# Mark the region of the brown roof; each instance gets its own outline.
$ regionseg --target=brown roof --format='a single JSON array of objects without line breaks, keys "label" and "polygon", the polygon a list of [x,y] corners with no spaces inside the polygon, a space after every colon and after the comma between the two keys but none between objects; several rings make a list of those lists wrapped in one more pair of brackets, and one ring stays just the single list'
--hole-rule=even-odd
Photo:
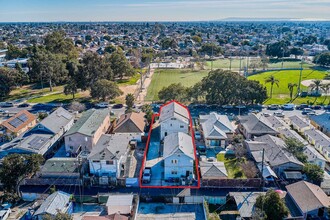
[{"label": "brown roof", "polygon": [[144,113],[137,113],[133,112],[131,113],[125,114],[120,117],[116,122],[116,125],[113,131],[115,133],[138,133],[136,132],[142,133],[144,130],[145,126],[145,122]]},{"label": "brown roof", "polygon": [[305,213],[322,207],[329,207],[330,205],[330,200],[329,198],[320,187],[311,183],[305,181],[301,181],[296,183],[285,186],[288,192],[294,200],[296,204],[297,204],[301,211]]},{"label": "brown roof", "polygon": [[[15,115],[8,119],[2,123],[2,126],[6,127],[10,131],[15,133],[19,131],[35,120],[36,120],[36,116],[32,114],[26,110],[22,110]],[[19,126],[15,127],[13,125],[14,120],[20,122]],[[21,117],[22,116],[25,114],[26,116],[26,120]]]}]

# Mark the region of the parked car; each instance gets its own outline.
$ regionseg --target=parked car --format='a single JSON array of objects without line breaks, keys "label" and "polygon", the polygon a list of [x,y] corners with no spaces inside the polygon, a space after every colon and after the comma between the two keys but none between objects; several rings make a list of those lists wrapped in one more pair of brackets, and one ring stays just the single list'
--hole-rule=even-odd
[{"label": "parked car", "polygon": [[0,109],[0,113],[8,113],[8,111],[6,110]]},{"label": "parked car", "polygon": [[110,105],[106,102],[100,102],[102,103],[97,103],[95,106],[99,108],[108,108],[109,106]]},{"label": "parked car", "polygon": [[290,103],[288,104],[284,104],[282,107],[283,110],[294,110],[295,106],[294,104]]},{"label": "parked car", "polygon": [[263,116],[265,117],[269,117],[272,116],[268,113],[263,113]]},{"label": "parked car", "polygon": [[9,204],[3,204],[2,206],[1,204],[0,216],[0,220],[4,220],[8,219],[9,216],[11,212],[11,208],[10,210],[11,205]]},{"label": "parked car", "polygon": [[118,109],[123,108],[123,104],[115,104],[114,106],[113,104],[113,109]]},{"label": "parked car", "polygon": [[311,107],[312,109],[317,110],[321,110],[322,108],[323,107],[319,105],[315,105]]},{"label": "parked car", "polygon": [[194,134],[195,132],[195,139],[200,140],[201,139],[201,135],[199,131],[195,131]]},{"label": "parked car", "polygon": [[201,145],[202,146],[198,146],[197,148],[199,155],[206,155],[206,147]]},{"label": "parked car", "polygon": [[14,107],[14,104],[11,102],[7,102],[3,103],[1,107]]},{"label": "parked car", "polygon": [[278,110],[279,109],[279,105],[271,104],[273,105],[269,105],[267,109],[270,110]]},{"label": "parked car", "polygon": [[285,115],[281,112],[274,112],[274,116],[279,117],[284,117]]},{"label": "parked car", "polygon": [[146,167],[143,172],[142,182],[145,183],[150,183],[151,179],[151,174],[152,176],[151,172],[151,168],[150,167]]},{"label": "parked car", "polygon": [[302,112],[303,115],[306,115],[312,113],[313,114],[314,113],[315,115],[315,111],[310,108],[304,108]]},{"label": "parked car", "polygon": [[302,105],[297,105],[296,108],[298,110],[302,110],[306,108],[309,108],[309,105],[305,104],[300,104]]},{"label": "parked car", "polygon": [[324,110],[330,110],[330,105],[326,105],[328,106],[324,106]]},{"label": "parked car", "polygon": [[23,103],[17,106],[20,108],[27,107],[31,106],[27,103]]}]

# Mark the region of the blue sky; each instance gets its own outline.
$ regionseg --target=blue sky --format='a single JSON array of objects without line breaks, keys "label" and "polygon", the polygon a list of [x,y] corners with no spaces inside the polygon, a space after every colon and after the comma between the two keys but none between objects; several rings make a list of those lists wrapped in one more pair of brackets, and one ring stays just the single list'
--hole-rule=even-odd
[{"label": "blue sky", "polygon": [[250,18],[287,18],[310,19],[321,19],[330,20],[330,0],[0,0],[0,22],[17,21],[183,21],[214,20],[231,17]]}]

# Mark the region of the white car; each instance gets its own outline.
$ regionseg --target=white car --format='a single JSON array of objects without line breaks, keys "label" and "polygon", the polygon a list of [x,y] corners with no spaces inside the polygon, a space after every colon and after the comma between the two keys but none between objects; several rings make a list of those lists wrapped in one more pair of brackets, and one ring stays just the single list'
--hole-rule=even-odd
[{"label": "white car", "polygon": [[102,103],[97,103],[95,106],[99,108],[108,108],[109,107],[109,103],[105,102],[100,102]]},{"label": "white car", "polygon": [[274,112],[274,116],[279,117],[284,117],[284,114],[281,112]]},{"label": "white car", "polygon": [[291,103],[287,104],[284,104],[282,107],[283,110],[294,110],[295,109],[295,105]]}]

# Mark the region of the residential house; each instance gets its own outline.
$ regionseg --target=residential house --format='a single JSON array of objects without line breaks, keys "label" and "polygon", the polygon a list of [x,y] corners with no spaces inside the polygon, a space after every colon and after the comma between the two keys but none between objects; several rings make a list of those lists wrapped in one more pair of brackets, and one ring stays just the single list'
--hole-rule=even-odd
[{"label": "residential house", "polygon": [[301,142],[304,146],[308,145],[308,141],[307,141],[300,135],[294,130],[291,129],[287,127],[283,128],[279,128],[280,136],[285,138],[288,139],[294,139],[299,142]]},{"label": "residential house", "polygon": [[111,177],[115,178],[119,177],[124,166],[126,161],[126,155],[128,150],[129,144],[133,137],[128,134],[103,134],[100,138],[96,145],[88,156],[89,166],[89,170],[90,174],[100,177],[104,176],[105,177]]},{"label": "residential house", "polygon": [[256,115],[255,114],[251,114],[247,116],[240,116],[239,118],[240,122],[239,129],[241,131],[245,138],[250,139],[251,139],[256,136],[256,137],[268,134],[274,135],[278,135],[279,133],[266,118],[260,114]]},{"label": "residential house", "polygon": [[303,153],[307,156],[307,160],[310,164],[311,163],[315,164],[319,166],[324,170],[325,169],[325,165],[327,160],[312,146],[310,145],[306,145],[304,148],[304,152]]},{"label": "residential house", "polygon": [[177,178],[186,177],[184,178],[192,177],[194,172],[194,163],[195,159],[194,147],[192,137],[187,134],[182,132],[172,133],[167,136],[165,136],[164,141],[163,153],[164,163],[164,175],[165,179],[173,178]]},{"label": "residential house", "polygon": [[65,144],[66,152],[77,154],[81,150],[90,152],[94,146],[95,146],[102,134],[106,133],[110,126],[110,113],[109,109],[91,109],[86,111],[65,135]]},{"label": "residential house", "polygon": [[316,127],[318,129],[325,134],[330,137],[330,112],[324,112],[323,114],[317,115],[312,115],[309,117],[312,125]]},{"label": "residential house", "polygon": [[161,129],[161,140],[162,140],[167,136],[174,133],[181,132],[188,134],[189,133],[190,123],[190,115],[188,109],[175,101],[172,101],[162,106],[161,105],[160,112],[159,121]]},{"label": "residential house", "polygon": [[289,117],[290,123],[291,126],[300,133],[302,134],[307,130],[311,129],[312,127],[311,125],[307,120],[303,119],[300,117],[296,115],[294,115]]},{"label": "residential house", "polygon": [[28,185],[82,185],[80,177],[83,172],[83,168],[78,158],[57,158],[53,157],[55,158],[48,159],[45,163],[33,178],[25,179],[25,184]]},{"label": "residential house", "polygon": [[60,107],[39,123],[35,127],[28,131],[15,138],[10,142],[5,144],[0,147],[0,157],[3,157],[9,154],[17,153],[30,154],[36,153],[45,156],[53,153],[54,148],[56,148],[60,146],[63,135],[71,128],[74,122],[74,116],[63,108]]},{"label": "residential house", "polygon": [[235,132],[233,127],[231,123],[226,115],[220,115],[214,112],[213,112],[208,115],[200,115],[199,117],[201,126],[203,133],[204,141],[206,146],[214,148],[215,147],[220,147],[225,148],[229,143],[232,139],[234,132]]},{"label": "residential house", "polygon": [[265,135],[257,138],[253,141],[248,140],[244,142],[250,154],[258,164],[262,162],[262,152],[264,148],[264,163],[272,168],[279,177],[285,171],[301,171],[303,168],[303,164],[290,153],[286,150],[286,146],[284,141],[280,138],[269,135]]},{"label": "residential house", "polygon": [[229,176],[228,175],[225,166],[223,162],[207,162],[202,161],[198,164],[200,165],[201,177],[204,180],[225,179]]},{"label": "residential house", "polygon": [[132,194],[118,194],[116,195],[109,195],[106,205],[107,209],[108,215],[112,215],[117,213],[123,215],[131,215],[133,210],[133,205],[134,195]]},{"label": "residential house", "polygon": [[131,112],[133,113],[129,113],[121,115],[120,118],[115,121],[114,126],[112,133],[128,133],[134,135],[134,139],[140,142],[141,142],[141,137],[144,136],[145,122],[146,121],[144,113],[139,113]]},{"label": "residential house", "polygon": [[37,117],[26,110],[23,110],[21,111],[5,121],[1,123],[0,128],[0,136],[5,136],[10,139],[14,138],[22,134],[30,129],[36,125],[37,121]]},{"label": "residential house", "polygon": [[304,134],[309,142],[310,144],[314,145],[315,148],[329,161],[330,161],[330,138],[320,131],[315,129],[309,129],[304,132]]},{"label": "residential house", "polygon": [[73,210],[73,205],[71,201],[71,195],[61,191],[57,191],[47,197],[47,198],[36,211],[33,216],[33,219],[40,220],[44,219],[45,215],[49,215],[54,218],[55,217],[57,213],[63,213],[72,214]]},{"label": "residential house", "polygon": [[287,194],[289,198],[298,209],[300,213],[300,216],[305,218],[312,217],[310,218],[317,217],[323,217],[327,216],[327,210],[330,205],[330,199],[323,191],[320,187],[311,183],[305,181],[301,181],[286,186]]},{"label": "residential house", "polygon": [[241,219],[251,219],[254,212],[256,208],[255,205],[257,198],[261,195],[265,195],[265,193],[263,192],[230,192],[229,195],[230,198],[236,203],[237,209],[240,215]]}]

